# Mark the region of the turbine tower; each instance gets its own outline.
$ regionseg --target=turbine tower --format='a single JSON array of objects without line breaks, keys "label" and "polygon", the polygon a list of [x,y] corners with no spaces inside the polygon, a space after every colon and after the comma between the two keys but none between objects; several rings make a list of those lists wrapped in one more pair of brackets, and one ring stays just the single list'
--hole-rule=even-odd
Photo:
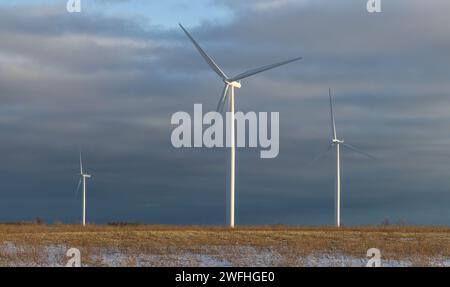
[{"label": "turbine tower", "polygon": [[340,147],[341,145],[346,148],[352,151],[363,155],[370,158],[374,159],[374,157],[367,153],[362,151],[355,147],[349,144],[344,142],[344,140],[338,138],[336,130],[335,118],[334,118],[332,97],[331,93],[331,89],[329,89],[330,112],[331,126],[332,139],[327,151],[329,151],[334,145],[336,152],[336,170],[335,193],[335,223],[338,228],[341,224],[341,175],[340,166],[341,168],[340,159]]},{"label": "turbine tower", "polygon": [[230,147],[230,172],[229,201],[229,226],[233,229],[235,221],[235,216],[234,212],[235,208],[235,115],[234,92],[235,88],[241,88],[241,80],[262,72],[287,64],[301,59],[301,57],[294,58],[289,60],[249,70],[232,77],[228,77],[215,62],[199,45],[184,27],[180,24],[179,24],[181,28],[213,71],[221,78],[224,83],[224,88],[217,107],[218,112],[222,111],[227,99],[229,102],[229,107]]},{"label": "turbine tower", "polygon": [[76,191],[77,194],[79,190],[81,183],[83,186],[82,205],[82,225],[85,226],[86,224],[86,180],[87,178],[91,178],[91,175],[83,173],[83,169],[81,151],[80,154],[80,177]]}]

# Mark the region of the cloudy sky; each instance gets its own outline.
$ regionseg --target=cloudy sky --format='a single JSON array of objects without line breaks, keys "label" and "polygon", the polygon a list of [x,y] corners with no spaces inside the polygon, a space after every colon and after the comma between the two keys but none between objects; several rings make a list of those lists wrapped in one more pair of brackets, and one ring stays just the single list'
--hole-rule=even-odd
[{"label": "cloudy sky", "polygon": [[236,224],[332,225],[334,216],[334,160],[332,152],[312,163],[315,156],[326,149],[330,139],[327,91],[330,86],[335,93],[335,113],[339,135],[348,142],[376,156],[374,161],[344,150],[342,157],[342,222],[346,225],[380,224],[386,217],[393,223],[450,225],[450,19],[450,2],[446,0],[382,0],[383,14],[367,14],[365,0],[265,0],[245,1],[231,0],[167,1],[121,0],[82,0],[82,13],[67,14],[65,0],[15,1],[0,4],[0,175],[0,221],[29,221],[39,217],[50,223],[58,221],[73,223],[80,222],[81,202],[74,194],[78,178],[78,151],[83,150],[86,170],[94,176],[88,183],[88,221],[98,223],[117,221],[170,224],[223,224],[225,219],[225,193],[228,151],[224,149],[174,149],[171,144],[171,115],[178,111],[192,112],[194,103],[202,103],[205,109],[215,109],[223,84],[204,62],[177,25],[182,22],[228,74],[236,74],[250,68],[298,56],[305,57],[302,61],[245,80],[235,99],[240,111],[280,112],[280,155],[274,159],[260,159],[258,149],[239,149],[237,155]]}]

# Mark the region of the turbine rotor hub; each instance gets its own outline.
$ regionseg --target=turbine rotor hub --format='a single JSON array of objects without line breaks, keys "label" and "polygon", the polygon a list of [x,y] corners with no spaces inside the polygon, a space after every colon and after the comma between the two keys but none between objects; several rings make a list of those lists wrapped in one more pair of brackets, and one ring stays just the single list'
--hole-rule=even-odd
[{"label": "turbine rotor hub", "polygon": [[231,81],[224,80],[224,82],[230,86],[234,87],[235,88],[241,88],[241,84],[239,80],[239,82],[237,81],[229,82]]}]

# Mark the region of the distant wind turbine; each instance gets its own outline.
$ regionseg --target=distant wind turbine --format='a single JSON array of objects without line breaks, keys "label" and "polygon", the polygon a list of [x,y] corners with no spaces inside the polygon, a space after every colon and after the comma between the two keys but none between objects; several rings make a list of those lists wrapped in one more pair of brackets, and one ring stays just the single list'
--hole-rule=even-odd
[{"label": "distant wind turbine", "polygon": [[86,180],[87,178],[91,178],[91,175],[83,173],[83,169],[81,151],[80,154],[80,177],[77,188],[76,189],[76,193],[78,193],[81,183],[83,186],[82,205],[82,225],[85,226],[86,224]]},{"label": "distant wind turbine", "polygon": [[[333,110],[333,105],[332,100],[331,89],[329,89],[330,112],[332,140],[326,152],[328,152],[334,145],[336,148],[336,171],[335,194],[335,223],[338,228],[341,224],[341,203],[340,205],[341,199],[340,197],[341,193],[341,186],[340,157],[340,145],[352,151],[363,155],[372,159],[374,159],[373,156],[347,143],[342,140],[338,139],[336,131],[336,127],[334,115]],[[315,160],[321,157],[325,153],[321,153]]]},{"label": "distant wind turbine", "polygon": [[228,77],[215,62],[199,45],[184,27],[180,24],[179,24],[181,28],[192,42],[198,51],[210,67],[223,81],[225,84],[217,108],[218,113],[222,111],[227,99],[229,100],[229,109],[230,115],[229,119],[230,133],[230,147],[231,151],[230,170],[230,181],[229,198],[230,202],[229,219],[229,223],[230,227],[234,227],[235,217],[234,218],[235,200],[235,133],[234,124],[235,120],[234,93],[234,88],[241,88],[241,80],[262,72],[302,59],[301,57],[294,58],[289,60],[253,69],[247,71],[239,74],[233,77]]}]

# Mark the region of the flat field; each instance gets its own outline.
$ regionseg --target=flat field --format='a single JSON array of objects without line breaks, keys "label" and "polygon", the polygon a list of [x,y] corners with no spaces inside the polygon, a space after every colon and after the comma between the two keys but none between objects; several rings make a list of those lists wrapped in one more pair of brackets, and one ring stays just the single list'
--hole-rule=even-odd
[{"label": "flat field", "polygon": [[378,248],[381,252],[381,261],[383,266],[450,266],[450,228],[430,227],[400,227],[396,226],[378,227],[360,227],[346,228],[269,226],[239,227],[232,230],[219,227],[133,225],[116,226],[102,225],[92,225],[84,227],[73,225],[3,224],[0,228],[0,266],[64,266],[68,259],[65,252],[70,248],[80,249],[82,266],[365,266],[368,259],[365,254],[369,248]]}]

